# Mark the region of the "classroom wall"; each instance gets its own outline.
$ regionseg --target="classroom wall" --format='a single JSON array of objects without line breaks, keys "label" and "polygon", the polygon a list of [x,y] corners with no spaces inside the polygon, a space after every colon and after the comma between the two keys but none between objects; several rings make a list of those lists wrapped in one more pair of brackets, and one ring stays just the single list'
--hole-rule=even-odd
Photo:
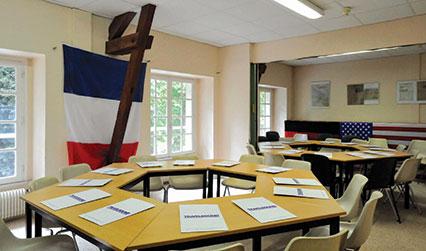
[{"label": "classroom wall", "polygon": [[[426,63],[424,55],[409,55],[403,56],[338,63],[324,64],[294,67],[294,108],[293,119],[298,120],[346,121],[398,122],[411,123],[426,123],[426,114],[423,105],[413,104],[397,104],[396,99],[396,84],[398,80],[414,80],[425,76],[426,72],[423,66]],[[367,83],[365,82],[379,82],[380,86],[380,100],[378,105],[347,105],[347,84]],[[331,80],[330,108],[314,108],[310,106],[310,82],[319,80]]]}]

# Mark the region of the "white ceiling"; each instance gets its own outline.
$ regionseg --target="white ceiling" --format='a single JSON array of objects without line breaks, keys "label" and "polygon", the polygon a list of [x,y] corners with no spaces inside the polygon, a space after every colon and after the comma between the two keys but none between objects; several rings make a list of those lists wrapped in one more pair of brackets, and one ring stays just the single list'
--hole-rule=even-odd
[{"label": "white ceiling", "polygon": [[[154,19],[153,29],[218,46],[224,46],[252,42],[262,42],[317,33],[327,31],[392,20],[426,13],[426,0],[312,0],[310,1],[325,10],[325,15],[319,19],[311,20],[292,12],[271,0],[45,0],[50,2],[91,12],[100,16],[113,17],[126,11],[139,11],[141,6],[148,3],[152,3],[158,5]],[[343,6],[349,6],[353,8],[352,12],[347,16],[343,15]]]},{"label": "white ceiling", "polygon": [[387,50],[380,50],[362,53],[356,53],[348,55],[339,55],[323,57],[319,56],[320,57],[312,57],[292,60],[284,61],[280,62],[289,65],[297,66],[317,64],[331,63],[352,61],[359,60],[369,59],[373,59],[397,56],[417,54],[426,53],[426,44],[421,45],[413,45],[394,48]]}]

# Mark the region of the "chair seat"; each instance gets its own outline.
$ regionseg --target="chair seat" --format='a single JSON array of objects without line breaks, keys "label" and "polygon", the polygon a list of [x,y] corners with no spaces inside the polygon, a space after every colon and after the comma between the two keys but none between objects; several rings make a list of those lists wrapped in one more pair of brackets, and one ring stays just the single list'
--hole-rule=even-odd
[{"label": "chair seat", "polygon": [[71,237],[64,235],[59,235],[57,236],[53,236],[43,237],[28,239],[22,239],[18,240],[9,247],[11,249],[5,249],[5,250],[28,251],[28,250],[35,251],[55,251],[59,250],[64,251],[75,251],[76,249],[74,242]]},{"label": "chair seat", "polygon": [[[159,191],[163,189],[163,183],[161,178],[159,177],[154,177],[150,178],[150,191]],[[137,184],[136,185],[129,189],[129,191],[143,191],[143,182],[141,182]]]},{"label": "chair seat", "polygon": [[243,180],[241,179],[232,178],[228,178],[222,181],[222,185],[234,188],[247,190],[254,189],[256,184],[254,181]]},{"label": "chair seat", "polygon": [[203,176],[201,175],[185,175],[181,176],[171,176],[169,179],[169,183],[172,188],[177,189],[202,189],[203,187]]},{"label": "chair seat", "polygon": [[[320,237],[329,236],[330,234],[329,226],[323,226],[321,227],[311,228],[310,231],[304,236],[313,237]],[[349,239],[356,225],[355,223],[344,222],[340,222],[340,231],[346,230],[350,231],[348,233],[348,239]]]}]

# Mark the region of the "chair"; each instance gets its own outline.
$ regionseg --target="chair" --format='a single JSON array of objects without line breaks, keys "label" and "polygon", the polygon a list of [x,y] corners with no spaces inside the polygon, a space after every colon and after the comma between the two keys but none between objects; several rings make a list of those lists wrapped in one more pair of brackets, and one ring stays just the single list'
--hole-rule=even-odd
[{"label": "chair", "polygon": [[36,251],[54,251],[58,250],[65,251],[72,251],[77,250],[72,238],[68,236],[64,235],[52,236],[42,237],[27,239],[20,239],[16,238],[6,225],[0,217],[0,250],[8,250],[29,251],[27,250]]},{"label": "chair", "polygon": [[[202,189],[204,188],[204,184],[203,175],[182,175],[180,176],[170,176],[169,179],[169,184],[171,188],[178,190],[185,190]],[[184,154],[182,155],[173,156],[172,158],[174,160],[198,160],[197,156],[193,154]]]},{"label": "chair", "polygon": [[329,133],[320,133],[317,138],[317,140],[323,141],[324,140],[327,138],[329,138],[333,137],[333,134]]},{"label": "chair", "polygon": [[264,163],[265,165],[274,166],[281,166],[284,160],[284,157],[282,155],[269,153],[266,152],[263,154],[264,158]]},{"label": "chair", "polygon": [[[168,190],[167,188],[163,186],[163,182],[161,178],[162,177],[151,177],[150,180],[150,191],[159,191],[164,190],[163,199],[164,202],[167,202]],[[128,163],[144,162],[153,161],[157,161],[156,157],[152,156],[148,156],[147,155],[143,156],[132,156],[128,159]],[[143,190],[144,186],[143,185],[143,181],[137,184],[129,189],[129,191],[138,192],[144,191]]]},{"label": "chair", "polygon": [[405,150],[407,147],[407,146],[402,144],[398,144],[396,148],[396,150],[401,152]]},{"label": "chair", "polygon": [[[353,223],[347,223],[341,222],[340,224],[341,230],[350,230],[346,241],[346,249],[359,250],[361,247],[367,240],[370,234],[373,223],[374,215],[378,200],[383,197],[382,193],[378,191],[374,191],[371,195],[370,199],[365,204],[357,221]],[[308,232],[307,236],[327,236],[329,232],[329,227],[318,227],[320,228],[315,228]]]},{"label": "chair", "polygon": [[295,142],[296,141],[307,141],[308,139],[308,135],[306,134],[294,134],[293,138]]},{"label": "chair", "polygon": [[330,142],[337,143],[341,143],[341,139],[335,138],[326,138],[325,141]]},{"label": "chair", "polygon": [[342,136],[342,142],[351,142],[352,140],[357,138],[357,136],[353,135],[346,135]]},{"label": "chair", "polygon": [[235,244],[225,247],[218,249],[212,250],[215,251],[243,251],[245,250],[244,246],[240,243],[236,243],[238,244]]},{"label": "chair", "polygon": [[345,249],[345,245],[347,238],[348,234],[348,230],[344,230],[334,235],[321,237],[296,237],[291,240],[286,247],[284,251],[306,251],[310,250],[321,251],[342,251]]},{"label": "chair", "polygon": [[402,164],[400,168],[395,175],[395,185],[399,190],[401,194],[404,194],[406,187],[410,190],[408,191],[410,195],[409,197],[414,207],[421,213],[421,209],[416,204],[414,199],[414,195],[412,190],[410,184],[415,178],[419,167],[422,160],[413,158],[411,159],[406,159]]},{"label": "chair", "polygon": [[258,136],[258,142],[267,142],[268,141],[266,137],[267,136]]},{"label": "chair", "polygon": [[85,163],[81,163],[81,164],[70,165],[70,166],[63,168],[60,169],[60,176],[62,181],[64,181],[75,177],[91,171],[91,169],[89,165]]},{"label": "chair", "polygon": [[255,147],[251,144],[247,144],[246,146],[248,153],[249,154],[253,155],[257,155],[257,152]]},{"label": "chair", "polygon": [[313,173],[324,186],[330,186],[330,192],[333,197],[336,197],[336,187],[337,183],[336,170],[336,165],[332,164],[329,159],[325,156],[314,154],[302,154],[302,161],[306,161],[311,163],[311,169]]},{"label": "chair", "polygon": [[266,132],[266,135],[267,141],[273,142],[278,141],[280,140],[280,136],[278,132],[274,131],[270,131]]},{"label": "chair", "polygon": [[346,211],[346,215],[341,217],[341,220],[350,221],[357,217],[358,215],[361,204],[361,198],[362,192],[364,187],[368,181],[366,177],[360,174],[355,174],[352,178],[347,187],[344,193],[340,198],[336,199],[337,203]]},{"label": "chair", "polygon": [[388,144],[387,139],[383,138],[369,138],[369,144],[378,146],[384,148],[388,148]]},{"label": "chair", "polygon": [[[229,196],[230,195],[230,191],[229,189],[230,187],[238,189],[247,190],[252,190],[253,193],[254,191],[256,182],[241,179],[233,178],[226,178],[226,179],[222,181],[222,185],[226,186],[225,187],[224,194],[223,196],[225,196],[227,191]],[[240,159],[238,160],[241,162],[246,162],[250,163],[263,164],[264,162],[264,158],[263,156],[253,155],[241,155]]]},{"label": "chair", "polygon": [[311,163],[309,162],[300,160],[286,159],[282,164],[281,166],[287,168],[298,169],[302,170],[306,170],[310,171],[311,169]]},{"label": "chair", "polygon": [[369,144],[369,142],[368,141],[356,138],[354,138],[350,141],[353,143],[360,144]]},{"label": "chair", "polygon": [[365,169],[364,174],[368,179],[365,190],[367,191],[378,190],[384,190],[387,196],[398,223],[402,223],[401,222],[398,210],[396,206],[396,202],[392,188],[395,184],[394,179],[395,174],[396,160],[392,158],[387,158],[385,159],[381,159],[374,162]]}]

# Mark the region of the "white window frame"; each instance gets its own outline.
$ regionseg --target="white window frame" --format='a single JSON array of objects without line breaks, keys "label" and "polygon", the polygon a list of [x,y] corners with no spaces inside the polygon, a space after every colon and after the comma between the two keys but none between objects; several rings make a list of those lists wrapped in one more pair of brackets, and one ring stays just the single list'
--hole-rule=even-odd
[{"label": "white window frame", "polygon": [[[258,120],[259,121],[258,132],[259,136],[266,136],[266,132],[265,135],[260,135],[261,130],[264,129],[268,129],[266,128],[261,128],[260,123],[261,117],[269,117],[269,121],[270,125],[269,130],[270,132],[272,130],[273,116],[272,110],[273,108],[273,88],[259,87],[259,96],[261,92],[266,92],[270,94],[270,98],[269,103],[262,103],[260,101],[260,97],[259,100],[259,110],[258,115],[259,113]],[[270,107],[269,116],[262,116],[260,111],[261,107],[261,105],[266,105],[269,104]]]},{"label": "white window frame", "polygon": [[[196,145],[195,110],[195,106],[196,102],[194,98],[195,86],[195,80],[190,78],[185,78],[176,76],[172,76],[159,74],[151,74],[150,84],[152,79],[162,80],[166,81],[168,86],[167,89],[167,154],[158,154],[150,153],[159,158],[166,158],[171,157],[176,155],[187,154],[196,152]],[[192,85],[191,92],[192,108],[191,112],[192,124],[192,150],[188,151],[183,151],[176,153],[171,153],[172,141],[172,134],[173,130],[172,125],[172,94],[172,90],[171,86],[173,81],[177,81],[182,82],[189,83]],[[150,113],[150,122],[153,115]],[[152,143],[151,140],[151,134],[150,137],[150,147]],[[151,132],[151,123],[150,125],[150,134]]]},{"label": "white window frame", "polygon": [[[15,131],[16,135],[15,144],[16,157],[15,158],[16,172],[15,176],[7,177],[0,178],[0,185],[15,183],[20,182],[26,180],[27,171],[25,167],[27,162],[27,153],[26,136],[27,132],[25,116],[26,116],[28,110],[26,105],[27,101],[27,64],[26,60],[14,60],[4,59],[0,58],[0,65],[5,66],[16,67],[16,116],[15,121],[4,121],[0,120],[0,123],[15,123],[16,125]],[[0,150],[0,152],[5,151],[10,151],[10,149],[3,149],[5,150]]]}]

